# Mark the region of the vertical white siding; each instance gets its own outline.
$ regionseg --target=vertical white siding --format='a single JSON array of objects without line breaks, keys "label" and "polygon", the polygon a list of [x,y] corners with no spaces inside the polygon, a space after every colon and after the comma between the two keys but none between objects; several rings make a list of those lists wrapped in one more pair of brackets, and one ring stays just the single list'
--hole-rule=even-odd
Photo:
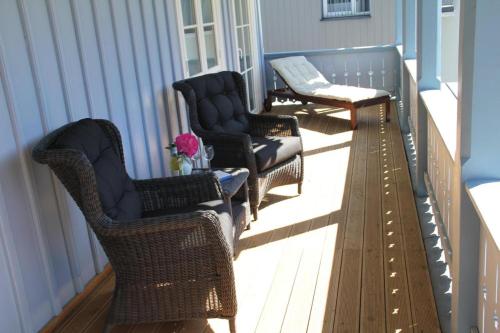
[{"label": "vertical white siding", "polygon": [[[33,163],[30,150],[45,134],[69,122],[88,117],[111,119],[121,131],[125,152],[127,170],[132,177],[141,178],[168,176],[169,155],[164,148],[179,132],[189,129],[187,117],[171,87],[172,82],[182,78],[175,4],[173,0],[1,0],[0,5],[0,332],[35,332],[45,325],[77,293],[82,291],[88,281],[103,269],[108,260],[95,237],[86,224],[83,216],[60,182],[46,167]],[[225,35],[232,36],[232,19],[228,0],[222,2]],[[227,42],[225,53],[234,58],[233,43]],[[233,69],[231,61],[227,68]]]},{"label": "vertical white siding", "polygon": [[371,17],[322,20],[322,0],[260,0],[262,19],[264,46],[265,53],[298,51],[356,47],[391,44],[395,43],[395,0],[371,0]]}]

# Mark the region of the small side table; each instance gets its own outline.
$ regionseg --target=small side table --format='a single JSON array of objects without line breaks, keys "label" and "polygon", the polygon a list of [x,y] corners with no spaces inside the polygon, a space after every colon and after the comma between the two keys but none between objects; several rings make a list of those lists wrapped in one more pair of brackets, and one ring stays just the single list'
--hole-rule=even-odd
[{"label": "small side table", "polygon": [[[231,210],[231,215],[236,224],[240,227],[239,234],[244,230],[249,229],[250,225],[250,210],[247,179],[249,175],[248,169],[244,168],[223,168],[221,169],[217,169],[228,173],[232,175],[232,178],[221,182],[222,187],[225,200]],[[243,207],[244,208],[238,208],[236,207]]]},{"label": "small side table", "polygon": [[[239,240],[239,235],[245,230],[250,229],[250,207],[249,200],[247,179],[249,175],[249,170],[245,168],[212,168],[213,171],[218,170],[223,171],[232,175],[232,178],[221,182],[221,186],[223,191],[224,201],[228,204],[235,228],[235,240]],[[194,172],[209,172],[209,169],[193,169]],[[235,243],[235,250],[237,247]]]}]

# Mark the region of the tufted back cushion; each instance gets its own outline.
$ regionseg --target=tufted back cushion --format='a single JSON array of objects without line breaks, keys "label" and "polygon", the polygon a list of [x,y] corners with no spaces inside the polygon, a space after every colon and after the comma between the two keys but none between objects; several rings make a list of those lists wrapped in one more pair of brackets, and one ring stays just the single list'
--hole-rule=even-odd
[{"label": "tufted back cushion", "polygon": [[240,75],[232,72],[221,72],[216,74],[210,74],[186,80],[186,83],[193,89],[196,99],[196,106],[199,123],[203,129],[210,131],[218,132],[237,133],[248,132],[249,126],[248,120],[246,116],[245,104],[240,97],[240,88],[236,82],[234,75]]},{"label": "tufted back cushion", "polygon": [[82,152],[87,158],[93,166],[97,184],[97,189],[104,213],[111,218],[117,220],[127,220],[140,218],[142,214],[142,202],[136,189],[132,181],[126,171],[119,154],[109,138],[97,122],[91,119],[83,119],[76,122],[65,130],[55,141],[51,148],[54,149],[70,149]]}]

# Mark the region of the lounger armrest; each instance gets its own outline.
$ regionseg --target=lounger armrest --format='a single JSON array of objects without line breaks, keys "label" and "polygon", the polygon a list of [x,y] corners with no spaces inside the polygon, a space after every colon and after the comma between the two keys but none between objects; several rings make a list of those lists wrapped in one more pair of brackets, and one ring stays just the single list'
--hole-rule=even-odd
[{"label": "lounger armrest", "polygon": [[281,115],[257,115],[251,114],[249,116],[251,132],[250,134],[257,137],[272,136],[300,136],[298,121],[295,116]]}]

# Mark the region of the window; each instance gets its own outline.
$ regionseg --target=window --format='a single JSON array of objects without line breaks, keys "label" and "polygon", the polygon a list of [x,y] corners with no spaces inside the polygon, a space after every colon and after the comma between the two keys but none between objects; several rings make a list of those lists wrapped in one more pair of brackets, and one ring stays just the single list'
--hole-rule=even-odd
[{"label": "window", "polygon": [[181,38],[183,45],[183,57],[185,74],[189,77],[202,73],[219,70],[221,63],[220,54],[218,50],[220,49],[219,27],[216,7],[214,3],[218,0],[180,0],[180,8],[179,19],[181,20],[182,32]]},{"label": "window", "polygon": [[442,12],[445,13],[450,13],[454,11],[454,0],[442,0]]},{"label": "window", "polygon": [[370,14],[370,0],[323,0],[323,14],[324,18],[346,17],[353,16],[361,16]]}]

